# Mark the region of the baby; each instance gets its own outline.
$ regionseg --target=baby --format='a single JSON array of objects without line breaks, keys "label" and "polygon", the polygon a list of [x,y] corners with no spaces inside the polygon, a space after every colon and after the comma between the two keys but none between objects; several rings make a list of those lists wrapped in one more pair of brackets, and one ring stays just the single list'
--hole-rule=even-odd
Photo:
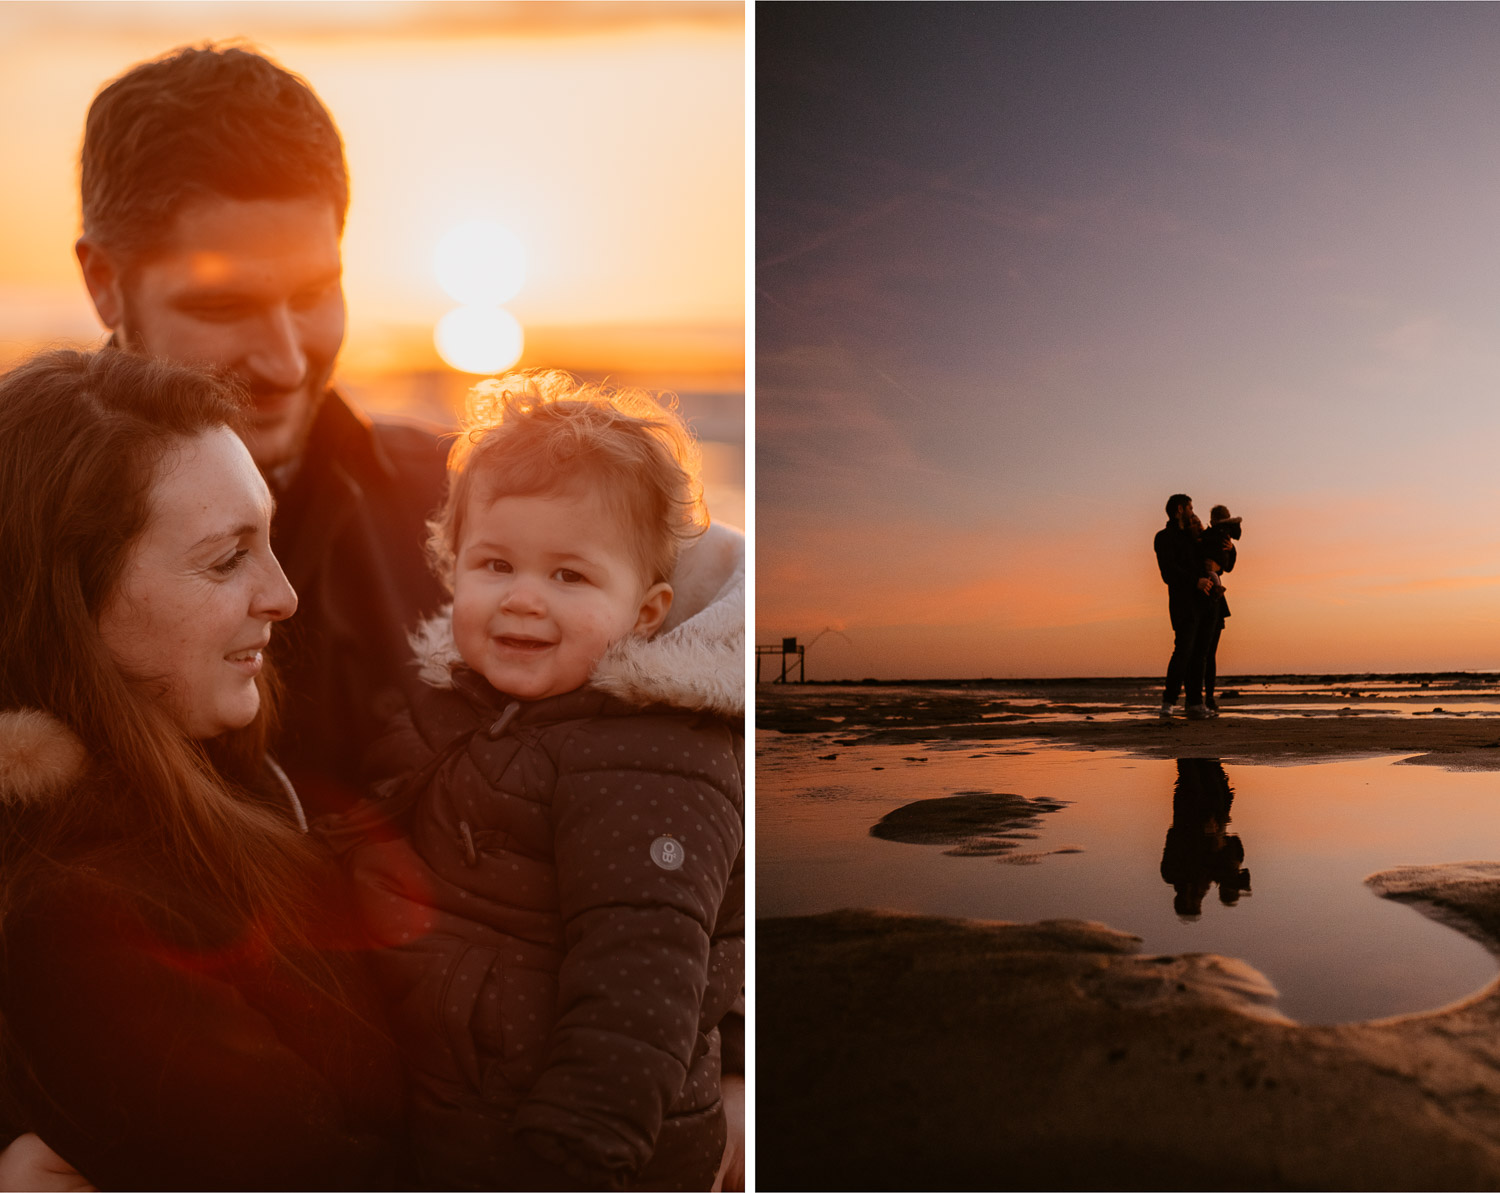
[{"label": "baby", "polygon": [[1206,529],[1197,514],[1190,515],[1189,527],[1198,543],[1203,559],[1204,572],[1212,585],[1207,595],[1211,597],[1221,597],[1227,590],[1222,580],[1222,574],[1234,568],[1236,549],[1233,540],[1240,537],[1242,518],[1230,517],[1227,507],[1217,504],[1211,512],[1211,524]]},{"label": "baby", "polygon": [[1200,548],[1204,555],[1205,570],[1214,583],[1216,595],[1223,595],[1224,586],[1221,578],[1222,574],[1234,568],[1237,552],[1234,540],[1240,539],[1242,518],[1237,516],[1231,517],[1228,508],[1222,504],[1212,507],[1210,526],[1199,535]]},{"label": "baby", "polygon": [[644,394],[579,385],[564,373],[524,373],[481,386],[451,456],[448,501],[432,523],[431,552],[453,606],[414,636],[423,686],[379,750],[385,796],[352,860],[367,918],[383,947],[375,954],[413,1081],[412,1124],[424,1188],[702,1188],[712,1184],[726,1137],[720,1094],[720,1025],[743,985],[743,612],[738,604],[710,608],[658,637],[674,599],[670,579],[680,545],[704,526],[693,443],[676,416]]}]

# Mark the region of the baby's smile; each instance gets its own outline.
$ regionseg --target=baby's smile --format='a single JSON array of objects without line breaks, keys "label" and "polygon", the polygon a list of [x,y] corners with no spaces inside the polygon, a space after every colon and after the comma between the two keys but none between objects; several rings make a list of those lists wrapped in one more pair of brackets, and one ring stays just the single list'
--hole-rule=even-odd
[{"label": "baby's smile", "polygon": [[502,646],[507,648],[521,651],[532,652],[540,651],[555,645],[555,642],[533,637],[510,635],[498,635],[495,640]]}]

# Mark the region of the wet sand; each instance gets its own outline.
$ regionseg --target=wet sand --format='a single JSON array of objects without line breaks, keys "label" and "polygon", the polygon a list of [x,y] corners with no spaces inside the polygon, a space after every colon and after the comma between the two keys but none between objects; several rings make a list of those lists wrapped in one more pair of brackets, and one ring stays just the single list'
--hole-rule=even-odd
[{"label": "wet sand", "polygon": [[[1282,1021],[1265,1010],[1270,984],[1243,962],[1211,955],[1141,956],[1134,938],[1098,924],[1064,921],[1010,925],[850,911],[762,921],[757,925],[758,1183],[760,1188],[1405,1189],[1492,1189],[1500,1185],[1500,982],[1469,1002],[1439,1012],[1376,1023],[1312,1027]],[[1478,864],[1388,876],[1410,898],[1434,897],[1493,949],[1500,946],[1500,864]]]},{"label": "wet sand", "polygon": [[[1245,961],[1208,954],[1143,956],[1136,938],[1098,923],[1000,924],[857,910],[757,922],[758,1183],[761,1188],[1500,1188],[1500,982],[1446,1009],[1378,1022],[1309,1027],[1278,1016],[1270,983]],[[1215,721],[1159,723],[1137,694],[1118,701],[1139,715],[1108,721],[1094,686],[1070,716],[1065,697],[1036,704],[967,693],[864,690],[762,693],[761,728],[842,734],[841,741],[916,745],[1029,738],[1170,757],[1197,756],[1291,762],[1349,755],[1419,754],[1413,761],[1465,769],[1500,769],[1500,720],[1484,715],[1381,715],[1367,707],[1340,717],[1337,695],[1314,716],[1226,714]],[[1500,862],[1458,862],[1383,872],[1369,880],[1379,893],[1406,901],[1500,954]]]},{"label": "wet sand", "polygon": [[[1099,748],[1120,749],[1154,757],[1215,756],[1227,761],[1307,760],[1361,754],[1414,754],[1408,762],[1466,769],[1500,769],[1500,724],[1492,720],[1364,716],[1356,718],[1304,717],[1257,720],[1228,714],[1209,722],[1088,722],[1075,719],[1042,724],[1018,722],[995,726],[991,740],[1020,737],[1072,743]],[[972,733],[945,729],[938,736],[971,739]]]},{"label": "wet sand", "polygon": [[[1132,681],[1095,681],[1091,684],[1040,688],[1035,699],[1017,699],[1011,690],[998,696],[982,688],[964,690],[899,687],[826,686],[761,688],[758,693],[757,727],[784,733],[837,732],[849,743],[918,745],[948,741],[991,742],[1028,739],[1128,751],[1152,757],[1216,756],[1228,761],[1310,760],[1352,755],[1411,754],[1411,761],[1467,769],[1500,769],[1500,715],[1487,711],[1466,712],[1465,704],[1439,689],[1414,692],[1429,707],[1414,713],[1389,711],[1390,697],[1337,694],[1300,697],[1300,711],[1281,711],[1286,696],[1248,693],[1224,700],[1220,718],[1192,722],[1179,715],[1166,722],[1155,717],[1155,691]],[[1349,692],[1369,692],[1353,684]]]}]

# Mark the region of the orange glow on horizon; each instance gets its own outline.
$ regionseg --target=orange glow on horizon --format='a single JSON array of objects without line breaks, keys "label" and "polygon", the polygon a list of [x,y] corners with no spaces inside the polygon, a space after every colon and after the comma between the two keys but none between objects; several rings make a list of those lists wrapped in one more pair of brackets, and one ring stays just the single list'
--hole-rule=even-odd
[{"label": "orange glow on horizon", "polygon": [[[828,635],[808,657],[813,678],[949,678],[1154,675],[1163,671],[1172,646],[1166,596],[1149,549],[1154,524],[1096,525],[1061,536],[1029,536],[999,525],[952,531],[928,523],[821,526],[812,518],[782,533],[797,548],[760,556],[756,641],[771,642],[842,622],[849,642]],[[1262,511],[1248,521],[1237,569],[1226,578],[1231,612],[1218,652],[1220,674],[1458,670],[1500,670],[1500,641],[1492,634],[1500,579],[1487,564],[1495,550],[1464,523],[1405,533],[1401,502],[1393,495],[1387,508],[1340,509],[1336,497],[1317,503],[1321,516],[1309,520],[1310,501]],[[1329,533],[1350,524],[1361,533]]]}]

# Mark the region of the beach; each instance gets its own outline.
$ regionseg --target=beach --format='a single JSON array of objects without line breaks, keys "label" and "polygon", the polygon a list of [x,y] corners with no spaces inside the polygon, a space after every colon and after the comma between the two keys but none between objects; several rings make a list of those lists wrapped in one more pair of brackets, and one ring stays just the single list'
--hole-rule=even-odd
[{"label": "beach", "polygon": [[1247,760],[1289,760],[1359,754],[1414,754],[1435,765],[1500,770],[1500,684],[1490,677],[1454,676],[1425,678],[1350,676],[1227,678],[1223,715],[1210,721],[1188,721],[1180,714],[1166,723],[1156,718],[1160,680],[990,681],[820,685],[760,685],[757,718],[759,728],[789,733],[840,732],[871,743],[990,742],[1025,739],[1125,750],[1165,759],[1194,751]]},{"label": "beach", "polygon": [[[1256,677],[1223,680],[1225,715],[1212,721],[1159,720],[1150,680],[761,686],[758,693],[758,1173],[761,1188],[1491,1188],[1500,1183],[1500,862],[1500,818],[1489,772],[1500,767],[1500,695],[1487,675]],[[1213,855],[1218,901],[1168,867],[1186,833],[1196,857]],[[1224,776],[1222,802],[1201,834],[1188,813],[1216,797],[1213,775]],[[1447,987],[1422,985],[1454,971],[1464,948],[1483,956]],[[1340,987],[1365,983],[1373,1000],[1340,1002]],[[1224,949],[1179,946],[1198,939],[1232,942]],[[1406,1010],[1370,1016],[1383,998]]]}]

